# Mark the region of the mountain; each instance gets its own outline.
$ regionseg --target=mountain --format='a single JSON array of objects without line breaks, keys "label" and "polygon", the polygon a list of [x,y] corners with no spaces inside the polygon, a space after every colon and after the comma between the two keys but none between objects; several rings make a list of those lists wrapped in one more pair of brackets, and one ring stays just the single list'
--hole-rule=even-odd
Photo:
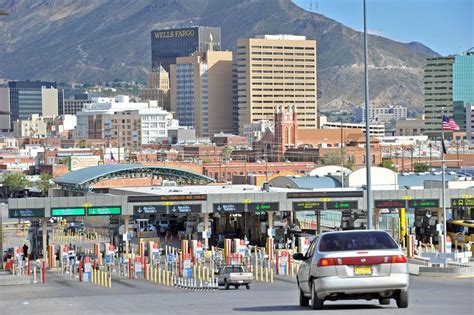
[{"label": "mountain", "polygon": [[[0,78],[56,80],[62,82],[86,82],[109,81],[116,79],[145,81],[151,66],[150,30],[161,28],[196,25],[218,26],[222,28],[223,49],[235,49],[237,39],[262,34],[288,34],[305,35],[309,38],[317,40],[318,58],[319,107],[334,107],[349,106],[362,103],[364,99],[363,74],[363,34],[322,15],[306,11],[287,0],[22,0],[0,0],[0,8],[8,11],[11,15],[0,18]],[[422,71],[426,58],[438,54],[420,43],[401,43],[376,35],[369,35],[370,91],[371,100],[377,105],[398,104],[413,107],[422,106]]]}]

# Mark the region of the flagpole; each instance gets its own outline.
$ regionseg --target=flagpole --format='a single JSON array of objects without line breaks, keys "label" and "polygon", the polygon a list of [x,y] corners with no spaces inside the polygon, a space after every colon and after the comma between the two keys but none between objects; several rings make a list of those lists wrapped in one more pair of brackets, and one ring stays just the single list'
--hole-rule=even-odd
[{"label": "flagpole", "polygon": [[[443,243],[442,252],[445,253],[447,252],[446,247],[446,238],[447,226],[446,221],[447,215],[446,211],[445,196],[446,192],[445,189],[446,182],[445,181],[445,167],[444,154],[445,156],[444,150],[445,146],[444,141],[444,127],[442,122],[442,129],[441,127],[442,135],[441,157],[442,167],[442,199],[443,221]],[[442,109],[442,120],[443,122],[444,110],[444,106]]]}]

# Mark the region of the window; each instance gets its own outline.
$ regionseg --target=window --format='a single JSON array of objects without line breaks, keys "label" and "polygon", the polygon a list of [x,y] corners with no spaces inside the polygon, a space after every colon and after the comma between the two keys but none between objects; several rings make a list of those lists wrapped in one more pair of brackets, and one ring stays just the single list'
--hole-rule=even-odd
[{"label": "window", "polygon": [[[395,249],[399,248],[393,240],[386,232],[377,231],[375,232],[353,232],[330,234],[322,234],[319,246],[319,251],[323,252],[336,251],[368,250]],[[312,245],[310,245],[309,253]]]}]

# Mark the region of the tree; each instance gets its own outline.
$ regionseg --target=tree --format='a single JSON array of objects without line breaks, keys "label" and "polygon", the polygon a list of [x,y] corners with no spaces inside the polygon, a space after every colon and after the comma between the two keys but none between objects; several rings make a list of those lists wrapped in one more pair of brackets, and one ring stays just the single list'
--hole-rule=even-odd
[{"label": "tree", "polygon": [[229,161],[231,157],[234,150],[234,148],[233,147],[229,145],[225,145],[222,150],[222,155],[224,159],[224,161]]},{"label": "tree", "polygon": [[381,167],[383,167],[391,170],[395,172],[397,172],[397,170],[396,166],[393,162],[392,160],[387,159],[382,162]]},{"label": "tree", "polygon": [[40,180],[37,184],[38,189],[40,190],[43,196],[47,196],[48,195],[48,191],[52,186],[51,182],[52,176],[51,174],[47,173],[41,173],[40,176]]},{"label": "tree", "polygon": [[22,173],[11,173],[13,174],[9,174],[4,177],[3,185],[8,189],[10,196],[15,197],[18,193],[19,192],[25,190],[29,183],[29,182],[26,178],[26,176]]},{"label": "tree", "polygon": [[354,162],[346,156],[346,151],[344,150],[330,150],[332,151],[328,151],[322,156],[321,161],[323,165],[332,165],[341,166],[345,167],[349,169],[353,169],[354,165]]},{"label": "tree", "polygon": [[414,172],[420,173],[421,172],[427,172],[429,169],[429,165],[425,163],[421,162],[415,162],[414,165]]}]

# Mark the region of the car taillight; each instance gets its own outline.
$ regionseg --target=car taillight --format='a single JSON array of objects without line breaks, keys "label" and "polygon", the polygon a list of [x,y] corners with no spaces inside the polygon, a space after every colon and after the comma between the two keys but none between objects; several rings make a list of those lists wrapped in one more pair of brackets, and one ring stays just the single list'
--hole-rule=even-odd
[{"label": "car taillight", "polygon": [[394,255],[396,256],[392,256],[392,260],[391,263],[407,263],[407,259],[406,256],[402,255]]},{"label": "car taillight", "polygon": [[318,267],[332,266],[336,264],[334,258],[321,258],[318,263]]}]

